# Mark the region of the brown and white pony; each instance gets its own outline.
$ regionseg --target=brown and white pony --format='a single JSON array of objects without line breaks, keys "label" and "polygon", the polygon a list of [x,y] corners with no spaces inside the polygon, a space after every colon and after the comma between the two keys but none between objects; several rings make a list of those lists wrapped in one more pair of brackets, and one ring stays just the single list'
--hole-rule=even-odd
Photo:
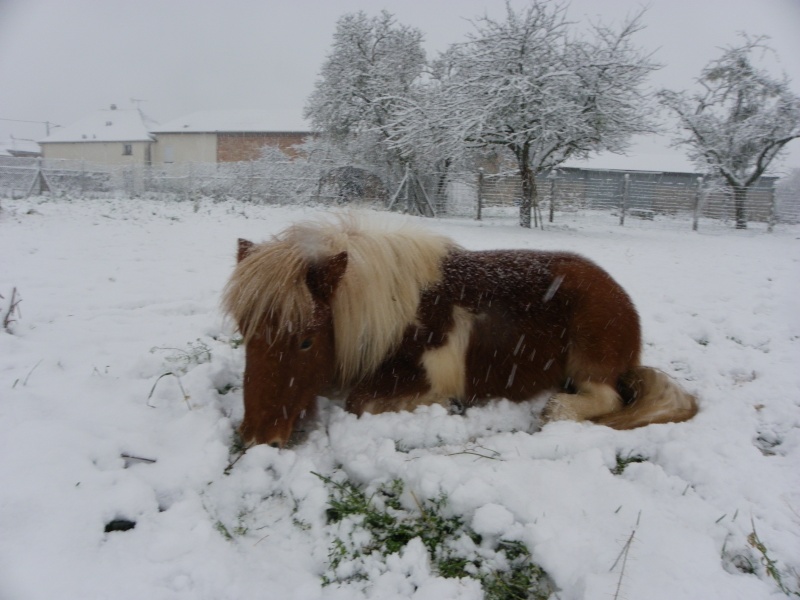
[{"label": "brown and white pony", "polygon": [[286,444],[299,417],[314,409],[317,395],[345,394],[347,409],[357,414],[404,410],[435,403],[472,406],[497,397],[523,402],[548,389],[555,392],[544,409],[545,420],[589,420],[619,429],[687,420],[697,413],[696,400],[662,372],[640,365],[641,335],[638,315],[629,296],[605,271],[587,259],[571,253],[518,250],[468,251],[445,237],[408,225],[391,225],[351,216],[295,224],[262,245],[239,239],[238,263],[224,291],[223,307],[236,320],[245,342],[244,419],[239,432],[246,443]]}]

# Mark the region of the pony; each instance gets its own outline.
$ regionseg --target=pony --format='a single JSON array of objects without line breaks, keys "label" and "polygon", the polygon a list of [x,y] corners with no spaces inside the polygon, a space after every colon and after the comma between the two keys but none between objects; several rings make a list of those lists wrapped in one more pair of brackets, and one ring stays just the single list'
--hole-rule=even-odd
[{"label": "pony", "polygon": [[347,214],[296,223],[262,244],[239,239],[236,266],[224,290],[221,304],[241,332],[245,349],[244,418],[239,430],[244,444],[286,445],[297,423],[315,409],[317,396],[344,397],[346,410],[358,414],[405,410],[436,403],[467,408],[500,396],[519,403],[551,391],[542,420],[587,420],[617,429],[688,420],[699,410],[695,399],[662,371],[640,365],[642,340],[639,316],[630,297],[609,274],[590,260],[573,253],[529,250],[467,250],[448,238],[406,222],[394,223]]}]

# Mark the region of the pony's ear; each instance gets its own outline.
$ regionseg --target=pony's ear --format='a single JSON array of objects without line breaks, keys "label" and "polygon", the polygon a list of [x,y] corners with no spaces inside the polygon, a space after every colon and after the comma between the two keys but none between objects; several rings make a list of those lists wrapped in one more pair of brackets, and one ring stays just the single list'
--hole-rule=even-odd
[{"label": "pony's ear", "polygon": [[312,295],[315,299],[329,304],[347,267],[348,259],[348,253],[345,251],[338,254],[328,257],[318,263],[310,265],[306,278],[306,283]]},{"label": "pony's ear", "polygon": [[250,252],[255,245],[254,243],[250,241],[245,239],[239,238],[237,245],[237,263],[242,261]]}]

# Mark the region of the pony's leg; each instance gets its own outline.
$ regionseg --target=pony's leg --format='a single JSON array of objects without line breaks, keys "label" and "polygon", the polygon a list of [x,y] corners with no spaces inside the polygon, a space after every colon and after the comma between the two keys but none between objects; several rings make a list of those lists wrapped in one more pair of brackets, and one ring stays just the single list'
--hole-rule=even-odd
[{"label": "pony's leg", "polygon": [[587,381],[577,385],[577,393],[557,393],[548,402],[542,414],[544,421],[567,420],[573,420],[578,421],[591,419],[621,410],[623,406],[622,398],[610,384]]},{"label": "pony's leg", "polygon": [[421,405],[439,404],[449,406],[450,398],[433,389],[427,379],[423,370],[412,362],[399,360],[387,363],[369,379],[358,384],[349,394],[346,400],[346,409],[358,415],[366,412],[374,414],[403,410],[412,411]]}]

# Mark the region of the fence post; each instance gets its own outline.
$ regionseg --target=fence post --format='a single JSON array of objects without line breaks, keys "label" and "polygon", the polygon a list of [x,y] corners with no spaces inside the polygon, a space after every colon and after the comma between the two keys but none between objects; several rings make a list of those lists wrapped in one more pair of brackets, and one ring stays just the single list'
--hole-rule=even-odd
[{"label": "fence post", "polygon": [[555,192],[556,190],[556,171],[552,169],[548,177],[550,180],[550,197],[549,218],[549,222],[553,224],[554,218]]},{"label": "fence post", "polygon": [[695,196],[694,206],[693,211],[693,223],[692,230],[697,231],[698,229],[699,215],[701,203],[702,195],[703,177],[697,177],[697,188]]},{"label": "fence post", "polygon": [[768,219],[768,223],[767,232],[772,233],[777,220],[777,201],[774,183],[770,188],[770,203]]},{"label": "fence post", "polygon": [[254,169],[254,164],[252,160],[250,160],[249,163],[248,187],[247,196],[247,201],[252,202],[253,187]]},{"label": "fence post", "polygon": [[40,156],[37,160],[37,174],[27,195],[28,198],[33,192],[35,186],[37,189],[37,195],[41,195],[45,192],[56,193],[57,190],[53,187],[45,174],[45,170],[48,164],[44,163],[42,158]]},{"label": "fence post", "polygon": [[193,198],[194,177],[193,168],[193,164],[191,161],[188,165],[187,185],[186,194],[187,200],[192,200]]},{"label": "fence post", "polygon": [[626,173],[624,176],[623,187],[623,192],[621,202],[620,226],[624,226],[625,217],[628,203],[629,199],[630,187],[630,175]]},{"label": "fence post", "polygon": [[484,171],[483,167],[478,169],[477,190],[477,199],[476,216],[476,220],[480,221],[482,218],[483,189],[484,181]]},{"label": "fence post", "polygon": [[37,158],[36,174],[30,186],[29,186],[26,198],[32,195],[37,185],[39,186],[38,194],[40,195],[42,192],[41,182],[42,172],[42,158]]}]

